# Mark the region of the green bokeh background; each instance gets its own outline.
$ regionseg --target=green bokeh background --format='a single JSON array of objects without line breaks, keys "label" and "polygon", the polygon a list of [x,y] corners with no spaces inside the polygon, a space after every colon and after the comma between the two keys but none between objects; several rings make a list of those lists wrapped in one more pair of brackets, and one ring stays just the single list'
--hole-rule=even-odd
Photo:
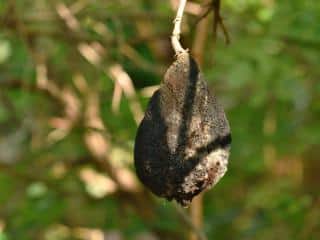
[{"label": "green bokeh background", "polygon": [[[127,171],[135,185],[139,184],[134,175],[132,150],[137,126],[134,117],[138,110],[132,110],[132,102],[136,102],[144,111],[150,95],[144,95],[146,87],[158,85],[174,57],[169,40],[172,28],[172,20],[175,14],[169,1],[136,0],[132,1],[114,0],[106,1],[0,0],[0,240],[32,240],[36,239],[55,240],[74,239],[101,240],[94,232],[104,233],[105,239],[188,239],[189,230],[172,203],[154,197],[139,185],[133,190],[117,190],[99,195],[99,186],[106,184],[105,179],[114,180],[106,166],[109,161],[117,169]],[[213,42],[211,13],[201,69],[210,86],[225,108],[232,129],[233,139],[231,156],[228,172],[215,188],[204,194],[203,209],[203,230],[209,239],[308,240],[320,240],[320,2],[315,0],[221,0],[221,12],[232,42],[227,46],[219,29],[217,43]],[[127,97],[123,92],[117,112],[111,110],[115,83],[108,69],[118,63],[132,80],[136,95]],[[196,32],[196,16],[186,12],[183,23],[182,43],[186,47],[192,49]],[[80,51],[83,45],[90,47],[87,53],[100,56],[97,64]],[[105,156],[101,157],[88,143],[90,134]],[[38,80],[44,74],[48,79],[55,87],[42,87]],[[67,130],[56,118],[69,120]],[[100,123],[91,125],[90,116],[97,117]],[[73,110],[77,116],[70,120]]]}]

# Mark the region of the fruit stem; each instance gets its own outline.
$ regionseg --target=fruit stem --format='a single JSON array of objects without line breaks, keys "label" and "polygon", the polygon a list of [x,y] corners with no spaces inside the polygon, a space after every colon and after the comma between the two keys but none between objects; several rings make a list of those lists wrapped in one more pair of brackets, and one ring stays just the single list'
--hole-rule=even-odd
[{"label": "fruit stem", "polygon": [[179,40],[180,40],[181,28],[181,24],[184,11],[187,0],[180,0],[178,8],[176,17],[174,20],[174,28],[172,33],[171,40],[172,46],[174,50],[176,55],[178,55],[187,51],[188,50],[183,49]]}]

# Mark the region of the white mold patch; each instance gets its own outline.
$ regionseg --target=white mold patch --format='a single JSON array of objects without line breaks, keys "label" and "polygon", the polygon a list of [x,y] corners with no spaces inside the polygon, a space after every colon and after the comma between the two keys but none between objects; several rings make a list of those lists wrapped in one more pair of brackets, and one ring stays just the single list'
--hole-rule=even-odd
[{"label": "white mold patch", "polygon": [[215,177],[213,182],[212,185],[214,185],[223,177],[227,170],[228,161],[229,155],[229,151],[220,148],[211,152],[206,158],[206,168],[211,170],[208,171],[214,171],[215,173]]}]

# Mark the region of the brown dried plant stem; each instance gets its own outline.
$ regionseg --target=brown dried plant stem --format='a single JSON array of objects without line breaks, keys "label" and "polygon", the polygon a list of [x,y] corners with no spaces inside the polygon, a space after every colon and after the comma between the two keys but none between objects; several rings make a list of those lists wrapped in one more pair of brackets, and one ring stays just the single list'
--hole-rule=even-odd
[{"label": "brown dried plant stem", "polygon": [[177,212],[182,219],[182,220],[185,224],[187,226],[191,229],[191,231],[195,237],[195,239],[203,240],[207,240],[207,238],[204,232],[195,225],[193,221],[187,213],[187,212],[182,209],[178,204],[175,204],[174,207],[176,208]]},{"label": "brown dried plant stem", "polygon": [[[192,223],[193,227],[194,225],[196,229],[202,229],[203,227],[203,193],[200,193],[199,195],[194,198],[192,204],[191,202],[190,211],[190,216]],[[189,239],[192,240],[200,240],[199,235],[194,232],[196,231],[192,230],[191,230],[189,235]]]},{"label": "brown dried plant stem", "polygon": [[221,0],[212,0],[213,10],[214,14],[213,29],[213,35],[214,41],[216,41],[218,28],[220,26],[221,29],[225,38],[225,43],[228,44],[230,43],[230,37],[227,29],[222,18],[220,13],[221,5]]}]

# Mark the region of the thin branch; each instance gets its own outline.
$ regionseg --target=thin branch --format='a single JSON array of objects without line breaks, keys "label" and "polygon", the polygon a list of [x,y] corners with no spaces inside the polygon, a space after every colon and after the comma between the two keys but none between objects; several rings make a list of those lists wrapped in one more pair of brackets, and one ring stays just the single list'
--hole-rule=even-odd
[{"label": "thin branch", "polygon": [[189,227],[190,227],[193,232],[198,236],[199,240],[207,240],[207,238],[204,232],[195,225],[192,220],[189,216],[181,207],[182,206],[176,205],[178,204],[173,204],[174,207],[184,223]]},{"label": "thin branch", "polygon": [[212,3],[211,2],[204,4],[203,8],[204,7],[208,8],[196,19],[195,24],[197,24],[205,18],[211,13],[212,9]]},{"label": "thin branch", "polygon": [[140,123],[143,117],[143,112],[140,104],[137,98],[136,91],[133,84],[132,80],[128,74],[124,70],[122,66],[118,64],[116,64],[111,66],[107,71],[106,69],[106,74],[108,74],[121,88],[128,99],[129,101],[129,105],[134,117],[135,122],[138,124]]},{"label": "thin branch", "polygon": [[185,7],[187,0],[180,0],[178,9],[176,17],[174,21],[174,27],[171,39],[171,42],[174,50],[176,54],[177,55],[186,51],[181,45],[180,41],[181,27],[181,23]]},{"label": "thin branch", "polygon": [[199,65],[201,66],[203,62],[204,56],[204,50],[206,45],[208,34],[209,18],[206,18],[198,24],[196,28],[194,40],[192,50],[193,55],[196,59]]},{"label": "thin branch", "polygon": [[197,24],[205,18],[211,13],[209,12],[213,12],[213,36],[214,42],[216,42],[218,29],[220,27],[223,33],[225,39],[225,43],[228,44],[230,43],[230,38],[229,33],[226,26],[225,25],[220,13],[221,5],[221,0],[211,0],[211,2],[204,5],[207,7],[207,8],[196,21],[195,24]]},{"label": "thin branch", "polygon": [[220,4],[220,0],[214,0],[212,1],[214,16],[213,31],[214,37],[214,41],[216,41],[216,37],[218,28],[218,26],[220,26],[223,32],[225,39],[226,44],[228,44],[230,43],[230,39],[229,34],[225,25],[223,21],[223,18],[221,17],[220,10],[221,5]]}]

